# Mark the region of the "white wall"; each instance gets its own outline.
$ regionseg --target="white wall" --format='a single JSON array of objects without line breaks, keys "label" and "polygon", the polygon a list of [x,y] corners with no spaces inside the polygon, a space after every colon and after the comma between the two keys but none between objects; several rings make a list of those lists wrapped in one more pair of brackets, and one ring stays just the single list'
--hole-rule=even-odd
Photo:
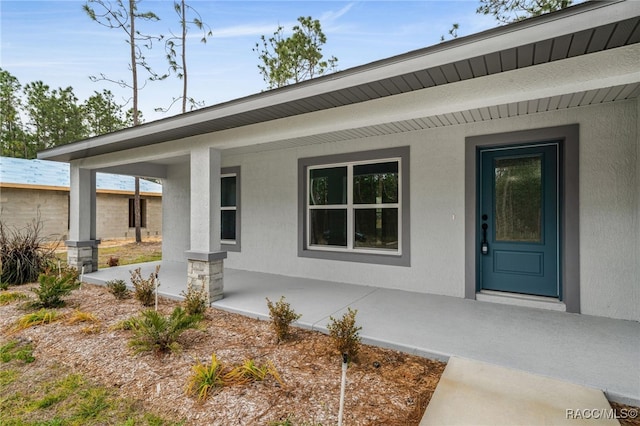
[{"label": "white wall", "polygon": [[[634,100],[479,123],[349,141],[223,157],[223,167],[241,165],[242,187],[242,252],[229,254],[224,266],[250,270],[462,297],[464,293],[464,138],[468,136],[530,129],[576,123],[580,124],[581,311],[585,314],[640,320],[638,305],[638,185],[638,102]],[[411,146],[411,268],[302,258],[297,257],[297,158],[407,145]],[[169,231],[164,227],[165,241]],[[165,200],[170,190],[165,189]]]},{"label": "white wall", "polygon": [[162,180],[163,188],[163,197],[162,201],[163,205],[163,227],[162,256],[164,261],[175,261],[186,262],[186,257],[185,252],[190,248],[190,171],[189,162],[171,165],[167,168],[167,178]]}]

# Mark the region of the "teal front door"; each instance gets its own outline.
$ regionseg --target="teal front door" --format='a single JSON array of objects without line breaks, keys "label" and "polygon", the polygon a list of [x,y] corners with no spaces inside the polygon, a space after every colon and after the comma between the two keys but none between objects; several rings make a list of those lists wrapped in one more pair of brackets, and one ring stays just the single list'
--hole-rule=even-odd
[{"label": "teal front door", "polygon": [[479,178],[478,245],[480,289],[558,298],[560,294],[559,268],[559,254],[558,147],[557,142],[532,146],[486,149],[480,150],[479,167]]}]

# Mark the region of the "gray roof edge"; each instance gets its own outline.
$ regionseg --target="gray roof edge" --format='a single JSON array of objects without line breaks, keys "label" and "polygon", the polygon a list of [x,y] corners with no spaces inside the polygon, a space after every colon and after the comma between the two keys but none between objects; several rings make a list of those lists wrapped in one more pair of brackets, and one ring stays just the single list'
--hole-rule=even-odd
[{"label": "gray roof edge", "polygon": [[[515,43],[512,33],[537,31],[541,39],[546,39],[580,31],[584,27],[593,27],[597,17],[597,26],[640,15],[640,1],[626,0],[614,0],[612,1],[590,1],[578,4],[565,9],[490,29],[484,31],[405,53],[291,85],[258,93],[235,99],[198,110],[161,119],[133,127],[45,150],[38,153],[38,158],[56,161],[67,161],[71,156],[96,147],[156,134],[170,129],[183,128],[213,120],[310,97],[336,90],[405,73],[428,62],[430,66],[443,65],[446,61],[439,64],[431,58],[446,51],[446,57],[455,57],[458,50],[466,51],[467,55],[461,56],[456,60],[466,59],[470,53],[475,57],[484,53],[472,48],[476,44],[488,41],[494,41],[489,47],[505,46],[503,38],[509,36],[508,43]],[[583,15],[585,22],[582,26],[554,25],[570,17]],[[594,17],[584,15],[605,8],[609,13],[604,17],[600,16]],[[551,33],[545,29],[549,25],[553,25],[556,33]],[[398,70],[399,65],[403,65],[402,69]],[[488,51],[483,54],[493,53]]]}]

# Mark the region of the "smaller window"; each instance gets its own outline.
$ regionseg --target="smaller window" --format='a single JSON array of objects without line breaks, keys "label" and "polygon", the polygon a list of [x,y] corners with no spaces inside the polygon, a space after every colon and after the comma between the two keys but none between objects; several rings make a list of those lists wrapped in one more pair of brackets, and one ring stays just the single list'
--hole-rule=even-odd
[{"label": "smaller window", "polygon": [[223,243],[230,244],[235,244],[236,238],[236,216],[237,212],[236,193],[236,174],[228,174],[221,177],[221,239]]},{"label": "smaller window", "polygon": [[227,251],[240,251],[240,245],[240,167],[232,167],[230,168],[224,168],[221,170],[220,223],[220,235],[221,243]]},{"label": "smaller window", "polygon": [[[147,228],[147,218],[146,199],[140,199],[141,228]],[[129,199],[129,228],[135,228],[135,199]]]}]

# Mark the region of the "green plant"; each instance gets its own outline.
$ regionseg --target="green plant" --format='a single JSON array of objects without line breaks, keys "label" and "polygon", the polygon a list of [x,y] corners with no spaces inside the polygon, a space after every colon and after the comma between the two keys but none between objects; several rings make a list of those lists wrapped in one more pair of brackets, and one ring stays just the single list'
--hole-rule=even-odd
[{"label": "green plant", "polygon": [[356,361],[360,346],[361,339],[358,332],[363,328],[361,327],[356,327],[356,318],[357,310],[353,310],[348,307],[348,311],[343,315],[341,319],[336,319],[330,316],[330,322],[327,327],[336,349],[342,354],[347,354],[350,360]]},{"label": "green plant", "polygon": [[56,268],[49,267],[45,269],[45,274],[52,275],[57,272],[58,277],[64,276],[68,276],[78,281],[80,277],[80,272],[75,267],[67,265],[59,266]]},{"label": "green plant", "polygon": [[[11,369],[7,370],[0,370],[0,389],[4,386],[10,385],[10,384],[14,382],[18,379],[19,375],[18,371]],[[1,408],[1,403],[0,406]]]},{"label": "green plant", "polygon": [[10,228],[0,221],[0,282],[11,284],[22,284],[36,281],[38,277],[51,263],[55,257],[55,246],[44,246],[45,238],[41,236],[42,226],[39,216],[23,228]]},{"label": "green plant", "polygon": [[290,416],[289,416],[284,419],[276,421],[273,421],[268,424],[270,426],[294,426],[294,424]]},{"label": "green plant", "polygon": [[5,363],[14,360],[20,360],[26,363],[30,363],[36,360],[33,355],[33,348],[31,343],[23,341],[18,340],[14,340],[0,346],[0,360]]},{"label": "green plant", "polygon": [[133,271],[130,271],[131,277],[131,281],[134,287],[134,297],[144,305],[142,306],[151,306],[154,304],[156,287],[160,285],[157,282],[158,273],[161,265],[157,265],[155,271],[151,273],[148,279],[142,278],[141,272],[141,268],[137,268]]},{"label": "green plant", "polygon": [[197,396],[198,400],[203,400],[207,398],[211,391],[224,385],[223,374],[222,375],[223,366],[218,360],[215,354],[212,354],[210,364],[204,364],[199,361],[196,365],[192,366],[192,372],[185,387],[185,390],[188,395],[193,395]]},{"label": "green plant", "polygon": [[134,330],[136,321],[134,317],[119,321],[110,327],[108,328],[111,330],[123,330],[127,331]]},{"label": "green plant", "polygon": [[106,285],[110,293],[117,299],[121,300],[126,299],[130,297],[130,292],[127,288],[125,281],[117,279],[118,280],[111,280],[106,282]]},{"label": "green plant", "polygon": [[64,305],[63,297],[69,294],[80,286],[77,276],[74,272],[66,272],[59,276],[56,275],[42,274],[38,277],[39,287],[30,289],[36,294],[38,300],[33,302],[32,306],[42,308],[56,308]]},{"label": "green plant", "polygon": [[268,426],[322,426],[322,423],[311,421],[302,421],[298,422],[294,416],[288,415],[288,416],[280,420],[268,422]]},{"label": "green plant", "polygon": [[8,282],[0,282],[0,291],[4,291],[8,290],[9,284]]},{"label": "green plant", "polygon": [[17,300],[23,300],[28,298],[24,293],[14,292],[2,292],[4,293],[0,293],[0,306],[5,305]]},{"label": "green plant", "polygon": [[224,375],[224,380],[226,384],[244,384],[256,381],[264,381],[268,376],[272,376],[275,379],[282,385],[284,385],[277,370],[271,361],[267,361],[267,363],[262,365],[258,365],[252,359],[248,359]]},{"label": "green plant", "polygon": [[0,369],[0,424],[5,425],[61,426],[84,425],[119,425],[176,426],[185,424],[164,419],[145,411],[138,402],[130,398],[121,398],[115,389],[97,384],[90,379],[77,374],[68,374],[68,369],[58,364],[46,369],[33,368],[29,365],[14,364],[8,368],[4,366]]},{"label": "green plant", "polygon": [[149,310],[143,311],[139,317],[132,318],[132,324],[134,336],[129,343],[135,352],[152,351],[160,353],[170,351],[178,351],[180,347],[177,340],[182,333],[189,329],[197,329],[202,318],[202,315],[190,315],[184,311],[181,307],[176,307],[170,316],[166,317],[153,310]]},{"label": "green plant", "polygon": [[182,305],[185,309],[187,313],[192,315],[197,314],[204,314],[207,308],[208,302],[208,295],[203,282],[201,289],[197,289],[189,283],[188,287],[186,292],[181,292],[181,294],[184,298]]},{"label": "green plant", "polygon": [[103,416],[105,411],[110,407],[108,400],[109,395],[107,390],[102,388],[90,388],[92,389],[85,390],[81,392],[83,400],[77,407],[77,415],[78,417],[86,420],[99,418]]},{"label": "green plant", "polygon": [[270,317],[272,321],[272,325],[277,337],[278,342],[286,340],[289,336],[289,328],[291,323],[298,320],[302,314],[298,314],[291,308],[289,303],[285,302],[285,297],[281,296],[280,300],[275,303],[272,302],[266,297]]},{"label": "green plant", "polygon": [[60,319],[59,315],[56,311],[44,309],[41,309],[37,311],[23,316],[18,320],[16,327],[17,330],[25,329],[37,325],[42,325],[46,324],[51,323]]}]

